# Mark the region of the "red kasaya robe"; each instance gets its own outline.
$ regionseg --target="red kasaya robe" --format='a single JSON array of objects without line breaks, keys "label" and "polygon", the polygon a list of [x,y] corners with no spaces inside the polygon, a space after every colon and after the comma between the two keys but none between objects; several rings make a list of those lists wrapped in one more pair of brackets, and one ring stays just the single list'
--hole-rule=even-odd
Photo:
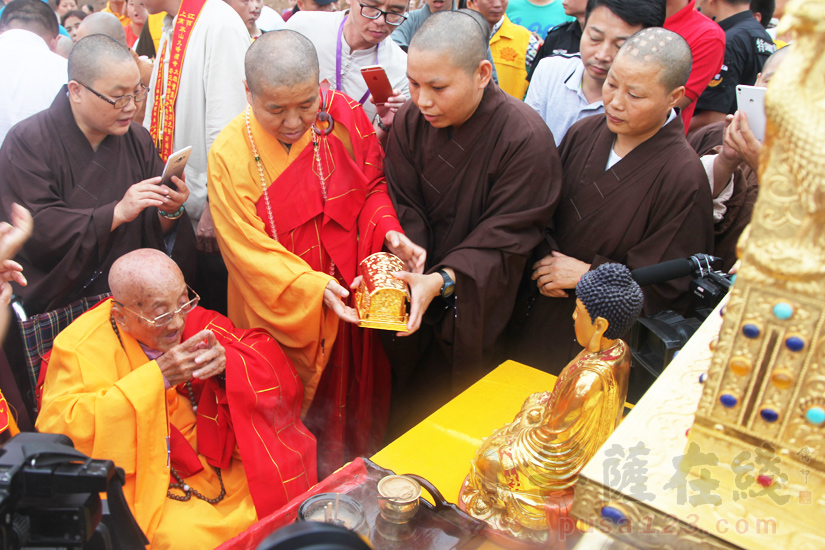
[{"label": "red kasaya robe", "polygon": [[[187,339],[203,329],[211,330],[226,352],[225,383],[216,377],[191,381],[198,408],[195,415],[185,384],[165,391],[163,378],[156,361],[150,361],[136,339],[120,330],[120,341],[110,322],[111,299],[107,299],[80,317],[58,336],[51,354],[41,369],[42,405],[36,428],[69,436],[78,450],[96,459],[111,459],[127,473],[124,494],[132,511],[154,548],[173,547],[212,548],[276,510],[316,483],[315,440],[299,420],[303,389],[296,371],[273,338],[262,330],[238,330],[222,315],[199,307],[188,314],[182,338]],[[166,497],[172,464],[188,484],[212,499],[221,489],[213,468],[221,469],[227,497],[216,505],[194,498],[182,503]]]},{"label": "red kasaya robe", "polygon": [[[330,274],[347,289],[355,277],[358,263],[369,255],[382,250],[387,230],[402,231],[387,191],[383,171],[383,152],[368,118],[352,99],[341,93],[329,91],[326,98],[327,110],[334,120],[333,133],[320,138],[318,148],[326,191],[325,201],[313,143],[306,146],[303,151],[268,188],[273,217],[280,241],[293,253],[311,252],[302,256],[313,270]],[[391,379],[389,363],[376,333],[340,320],[337,338],[330,352],[330,357],[304,422],[319,439],[319,474],[322,478],[358,455],[368,455],[381,448],[388,418]],[[256,207],[269,235],[271,228],[265,201],[262,196]]]}]

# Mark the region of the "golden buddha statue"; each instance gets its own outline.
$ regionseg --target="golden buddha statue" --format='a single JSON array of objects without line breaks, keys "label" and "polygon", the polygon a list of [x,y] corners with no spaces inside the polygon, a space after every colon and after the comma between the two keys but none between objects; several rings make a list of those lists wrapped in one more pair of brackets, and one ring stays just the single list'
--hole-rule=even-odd
[{"label": "golden buddha statue", "polygon": [[621,420],[627,392],[631,356],[628,346],[619,338],[631,327],[642,308],[643,295],[626,266],[619,264],[604,264],[582,276],[576,288],[576,309],[573,315],[577,340],[584,348],[562,371],[552,391],[535,393],[528,397],[513,422],[497,430],[480,447],[461,492],[460,505],[473,516],[486,521],[496,531],[521,541],[542,544],[548,542],[548,535],[566,515],[572,500],[572,489],[582,468],[607,439]]}]

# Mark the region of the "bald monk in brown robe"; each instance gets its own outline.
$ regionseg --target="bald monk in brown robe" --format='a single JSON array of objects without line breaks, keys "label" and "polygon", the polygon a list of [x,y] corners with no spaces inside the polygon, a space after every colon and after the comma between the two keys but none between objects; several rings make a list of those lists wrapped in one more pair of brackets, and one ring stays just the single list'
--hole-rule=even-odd
[{"label": "bald monk in brown robe", "polygon": [[140,248],[151,247],[167,251],[171,246],[174,257],[187,276],[192,270],[184,255],[178,255],[177,250],[187,251],[186,241],[193,243],[194,235],[183,208],[189,193],[183,181],[173,177],[171,187],[158,185],[163,168],[148,132],[132,121],[137,105],[145,101],[146,93],[140,83],[140,74],[129,50],[107,36],[93,35],[77,41],[68,61],[69,83],[57,95],[51,107],[21,122],[10,131],[0,149],[0,215],[8,216],[11,203],[17,202],[29,210],[34,217],[34,233],[17,257],[26,274],[28,285],[22,288],[15,284],[15,291],[22,296],[28,313],[33,314],[63,307],[76,300],[109,292],[107,277],[111,264],[124,253]]},{"label": "bald monk in brown robe", "polygon": [[[560,166],[551,132],[534,110],[503,92],[491,79],[492,66],[486,58],[487,45],[481,28],[473,17],[458,11],[433,14],[419,29],[410,44],[407,69],[412,100],[398,111],[388,142],[385,172],[401,225],[411,240],[427,248],[426,274],[398,274],[412,286],[412,300],[409,331],[419,330],[414,336],[397,336],[386,346],[394,369],[393,394],[396,427],[401,430],[480,378],[504,359],[502,336],[514,304],[518,283],[531,250],[540,242],[558,200],[561,179]],[[402,412],[410,412],[405,423],[400,417]]]},{"label": "bald monk in brown robe", "polygon": [[[77,30],[77,40],[93,34],[104,34],[114,39],[123,46],[128,48],[125,29],[116,16],[108,12],[96,12],[84,18]],[[140,71],[141,85],[149,87],[153,64],[140,58],[134,50],[129,49]],[[142,124],[145,115],[146,101],[138,103],[134,118],[137,123]]]},{"label": "bald monk in brown robe", "polygon": [[[604,84],[605,116],[587,118],[573,125],[560,146],[564,177],[562,197],[530,273],[531,291],[521,295],[511,327],[512,358],[557,374],[579,350],[569,320],[569,313],[575,306],[575,287],[582,274],[606,262],[622,263],[633,269],[695,254],[713,252],[713,227],[711,195],[706,173],[699,159],[685,139],[683,125],[674,108],[683,97],[691,66],[691,52],[681,36],[658,27],[637,32],[622,46]],[[643,287],[645,298],[643,314],[648,315],[667,309],[684,309],[689,281],[688,277]]]}]

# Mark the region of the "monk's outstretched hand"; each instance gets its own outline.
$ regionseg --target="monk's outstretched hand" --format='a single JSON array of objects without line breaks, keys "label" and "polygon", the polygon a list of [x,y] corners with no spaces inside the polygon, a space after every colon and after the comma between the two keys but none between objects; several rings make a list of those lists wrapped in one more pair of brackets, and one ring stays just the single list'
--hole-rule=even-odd
[{"label": "monk's outstretched hand", "polygon": [[341,319],[350,323],[357,324],[359,320],[355,309],[346,305],[343,300],[349,296],[349,291],[332,279],[325,288],[323,297],[324,305],[329,308]]},{"label": "monk's outstretched hand", "polygon": [[413,242],[405,235],[396,231],[388,231],[385,236],[385,244],[390,251],[401,259],[405,264],[406,271],[419,274],[423,273],[426,261],[426,250]]},{"label": "monk's outstretched hand", "polygon": [[205,379],[223,372],[226,364],[224,348],[217,341],[213,333],[208,330],[203,330],[164,353],[156,360],[162,373],[172,387],[189,380],[194,377]]},{"label": "monk's outstretched hand", "polygon": [[13,290],[9,282],[14,281],[24,287],[28,282],[22,273],[22,265],[12,260],[32,233],[33,229],[33,219],[28,210],[16,203],[12,203],[11,216],[11,223],[0,223],[0,308],[9,305]]},{"label": "monk's outstretched hand", "polygon": [[[423,315],[427,310],[430,304],[435,297],[440,295],[444,280],[439,273],[433,273],[425,275],[416,273],[402,272],[395,272],[393,276],[407,283],[410,287],[411,301],[410,313],[407,325],[407,332],[398,332],[397,336],[408,336],[417,331],[420,327]],[[450,272],[450,276],[454,280],[454,273]]]}]

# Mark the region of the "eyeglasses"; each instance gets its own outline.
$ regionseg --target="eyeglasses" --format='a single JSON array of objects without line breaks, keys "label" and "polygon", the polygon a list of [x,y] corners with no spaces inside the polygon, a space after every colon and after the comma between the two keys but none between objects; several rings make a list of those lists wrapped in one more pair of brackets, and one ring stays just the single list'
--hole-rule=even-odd
[{"label": "eyeglasses", "polygon": [[188,296],[195,295],[189,301],[173,311],[165,313],[151,320],[143,316],[137,312],[125,307],[122,303],[115,301],[118,306],[142,319],[156,328],[160,328],[169,324],[173,319],[176,314],[185,315],[192,311],[197,305],[200,299],[199,295],[187,285]]},{"label": "eyeglasses", "polygon": [[95,95],[110,104],[116,109],[122,109],[129,104],[130,100],[134,100],[136,104],[145,100],[149,91],[149,87],[142,85],[142,88],[134,94],[120,96],[114,99],[114,100],[107,97],[96,91],[87,85],[79,81],[76,81]]},{"label": "eyeglasses", "polygon": [[383,11],[376,7],[367,5],[360,3],[360,11],[361,15],[368,19],[375,20],[379,18],[383,15],[387,24],[393,26],[397,26],[404,22],[407,18],[405,14]]}]

